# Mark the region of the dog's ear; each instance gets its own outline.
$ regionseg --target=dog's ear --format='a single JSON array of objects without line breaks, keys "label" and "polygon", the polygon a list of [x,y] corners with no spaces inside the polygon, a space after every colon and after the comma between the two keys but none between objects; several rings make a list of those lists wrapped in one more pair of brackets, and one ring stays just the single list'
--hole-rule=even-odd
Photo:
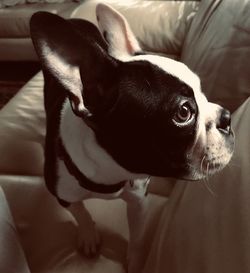
[{"label": "dog's ear", "polygon": [[105,96],[103,90],[102,81],[98,78],[105,78],[105,74],[113,69],[116,65],[115,61],[99,44],[94,42],[89,39],[84,39],[84,34],[74,25],[74,21],[68,21],[56,15],[46,12],[38,12],[33,15],[30,22],[30,26],[31,36],[34,46],[41,61],[43,68],[51,74],[56,80],[68,93],[72,108],[75,114],[79,116],[87,116],[92,115],[92,110],[99,107],[98,102],[102,101],[101,96]]},{"label": "dog's ear", "polygon": [[122,15],[111,7],[105,4],[101,3],[96,6],[96,14],[99,28],[104,38],[109,44],[109,53],[116,58],[128,55],[133,55],[137,52],[142,52],[141,48],[137,40],[124,16]]}]

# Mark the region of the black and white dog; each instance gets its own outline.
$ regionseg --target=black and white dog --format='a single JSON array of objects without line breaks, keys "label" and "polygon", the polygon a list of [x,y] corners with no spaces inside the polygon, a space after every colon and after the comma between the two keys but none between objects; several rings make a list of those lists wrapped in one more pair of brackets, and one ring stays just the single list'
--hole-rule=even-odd
[{"label": "black and white dog", "polygon": [[144,53],[123,16],[107,5],[98,4],[96,10],[100,32],[94,25],[84,20],[76,19],[65,20],[59,16],[44,12],[35,13],[31,20],[31,34],[34,45],[42,64],[45,82],[44,93],[47,127],[45,150],[45,178],[48,188],[58,199],[61,204],[69,209],[79,224],[79,243],[84,249],[86,255],[94,254],[100,239],[90,215],[84,207],[82,200],[93,197],[108,198],[122,198],[127,202],[128,218],[130,230],[129,261],[129,272],[138,272],[141,265],[139,250],[144,216],[144,197],[150,176],[173,177],[189,180],[201,179],[221,169],[229,162],[233,151],[234,139],[230,124],[230,113],[218,105],[209,103],[201,90],[199,78],[182,63],[165,57]]}]

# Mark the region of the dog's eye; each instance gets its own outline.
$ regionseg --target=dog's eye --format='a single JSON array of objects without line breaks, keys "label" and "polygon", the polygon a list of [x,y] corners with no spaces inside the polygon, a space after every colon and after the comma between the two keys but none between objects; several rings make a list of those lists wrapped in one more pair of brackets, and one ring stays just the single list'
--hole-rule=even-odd
[{"label": "dog's eye", "polygon": [[173,118],[174,123],[181,126],[181,125],[185,125],[191,121],[193,116],[193,112],[188,102],[183,102],[179,107]]}]

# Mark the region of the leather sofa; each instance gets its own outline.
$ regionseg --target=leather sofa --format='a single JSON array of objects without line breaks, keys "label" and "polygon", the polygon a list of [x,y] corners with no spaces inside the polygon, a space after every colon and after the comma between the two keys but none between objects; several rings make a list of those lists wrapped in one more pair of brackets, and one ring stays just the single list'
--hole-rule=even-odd
[{"label": "leather sofa", "polygon": [[[200,4],[196,2],[140,2],[129,5],[121,1],[113,1],[113,5],[122,12],[129,22],[144,48],[163,54],[167,54],[184,62],[201,77],[203,90],[211,101],[218,102],[233,112],[232,122],[236,137],[235,155],[229,165],[220,173],[205,181],[194,183],[158,178],[153,179],[150,188],[148,214],[144,233],[145,245],[142,251],[145,258],[144,273],[182,272],[193,273],[221,273],[250,272],[250,215],[250,185],[249,181],[250,159],[250,81],[249,77],[250,15],[250,1],[212,0],[203,0]],[[128,234],[125,206],[121,200],[106,201],[89,199],[86,203],[101,231],[103,240],[100,257],[92,260],[85,259],[76,249],[76,224],[71,217],[46,190],[43,179],[43,147],[45,131],[45,118],[43,106],[43,78],[40,72],[24,86],[18,93],[0,112],[0,183],[2,190],[0,194],[0,272],[96,272],[126,272],[126,250]],[[80,5],[74,16],[94,20],[95,1],[90,1]]]},{"label": "leather sofa", "polygon": [[[30,38],[29,27],[29,21],[32,15],[33,14],[38,11],[46,11],[54,13],[66,18],[77,17],[77,15],[75,14],[84,13],[87,19],[93,13],[88,13],[88,7],[84,12],[82,3],[91,2],[92,1],[69,0],[65,0],[61,3],[54,3],[56,0],[52,3],[48,3],[45,1],[34,1],[39,3],[30,3],[32,1],[28,1],[23,4],[19,4],[2,8],[0,7],[0,61],[37,61],[37,57],[33,48],[32,42]],[[166,21],[162,23],[165,25],[171,23],[171,21]],[[116,0],[108,0],[109,3],[116,2]],[[161,49],[167,48],[165,46],[161,46]],[[132,3],[133,1],[129,0],[128,3]],[[156,36],[155,32],[152,37]],[[122,3],[126,1],[118,1]],[[152,41],[154,46],[156,44]],[[143,9],[144,3],[141,8]],[[180,32],[178,35],[182,35]]]},{"label": "leather sofa", "polygon": [[46,3],[45,1],[36,3],[32,3],[18,4],[13,6],[9,6],[4,8],[0,8],[0,61],[36,61],[37,57],[33,49],[33,46],[30,38],[29,27],[29,21],[33,13],[40,11],[46,11],[54,13],[62,16],[66,18],[70,18],[74,13],[80,5],[82,3],[75,1],[71,0],[67,0],[62,3]]}]

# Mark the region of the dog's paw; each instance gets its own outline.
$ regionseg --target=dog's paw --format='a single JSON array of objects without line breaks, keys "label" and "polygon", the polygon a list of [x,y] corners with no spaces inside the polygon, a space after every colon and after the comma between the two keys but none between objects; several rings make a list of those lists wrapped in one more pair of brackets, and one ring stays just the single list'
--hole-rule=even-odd
[{"label": "dog's paw", "polygon": [[89,221],[89,222],[84,224],[84,226],[79,227],[78,236],[78,247],[81,253],[83,253],[86,257],[91,258],[95,257],[99,255],[99,253],[101,242],[100,234],[99,233],[94,222],[93,221]]}]

